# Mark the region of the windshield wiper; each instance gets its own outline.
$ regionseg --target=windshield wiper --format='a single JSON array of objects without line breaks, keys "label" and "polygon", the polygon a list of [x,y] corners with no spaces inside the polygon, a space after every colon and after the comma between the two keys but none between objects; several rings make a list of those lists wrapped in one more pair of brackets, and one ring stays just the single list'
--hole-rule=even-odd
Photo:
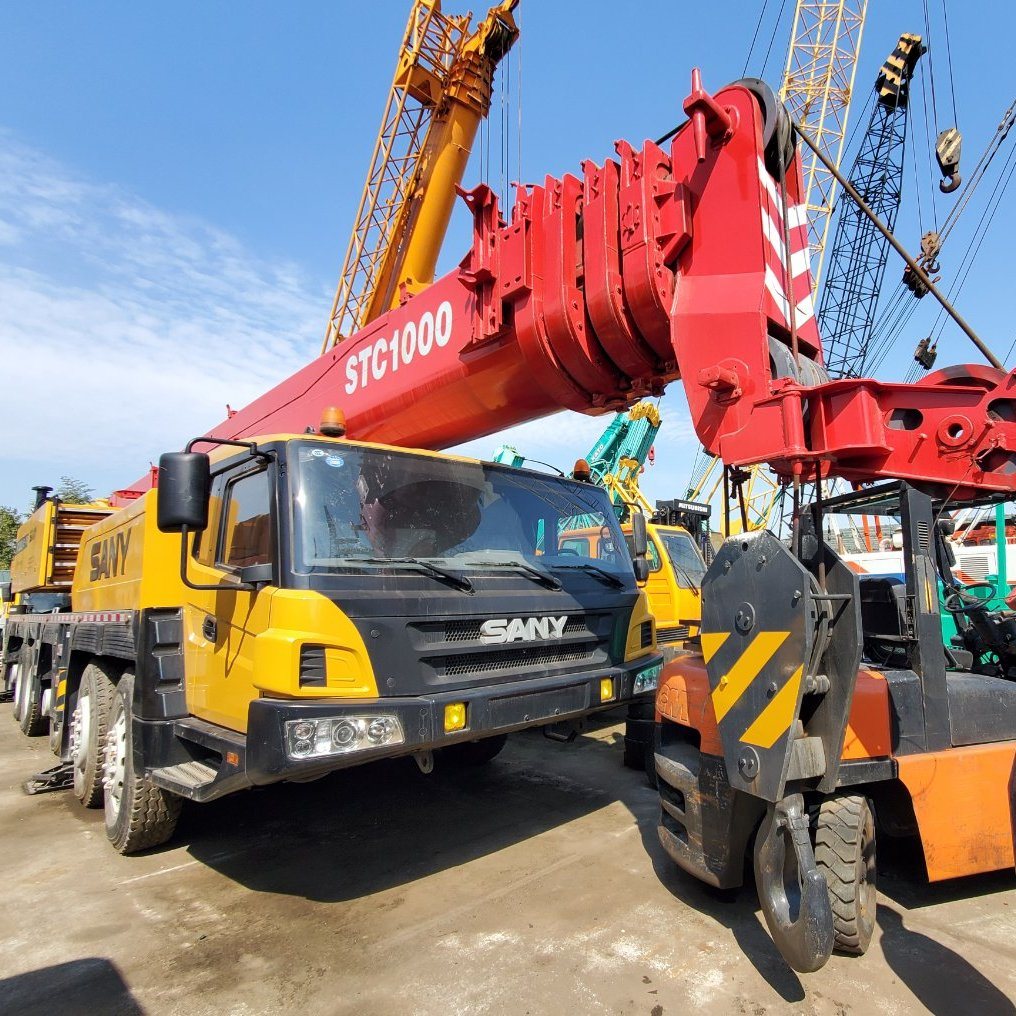
[{"label": "windshield wiper", "polygon": [[569,564],[555,565],[553,570],[582,570],[594,575],[615,588],[625,588],[626,583],[617,576],[605,569],[597,565],[589,563],[583,563],[581,564]]},{"label": "windshield wiper", "polygon": [[479,567],[502,568],[512,568],[517,569],[532,577],[537,582],[553,590],[560,590],[562,586],[560,581],[548,573],[523,562],[515,561],[496,561],[474,560],[469,563]]},{"label": "windshield wiper", "polygon": [[416,566],[434,576],[445,579],[464,591],[472,592],[474,588],[472,581],[467,577],[436,565],[424,559],[412,557],[350,557],[349,561],[380,564],[409,565]]},{"label": "windshield wiper", "polygon": [[679,578],[683,578],[687,582],[687,586],[682,588],[689,588],[693,591],[695,595],[699,596],[701,588],[692,578],[689,572],[675,562],[671,556],[670,560],[673,567]]}]

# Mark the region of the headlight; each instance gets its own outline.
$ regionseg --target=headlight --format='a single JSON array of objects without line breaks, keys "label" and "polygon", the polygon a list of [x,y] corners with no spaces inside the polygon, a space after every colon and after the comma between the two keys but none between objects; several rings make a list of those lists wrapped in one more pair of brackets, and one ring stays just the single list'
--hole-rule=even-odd
[{"label": "headlight", "polygon": [[288,757],[296,760],[345,754],[385,746],[404,744],[405,739],[399,718],[393,715],[348,715],[334,718],[288,720],[284,723]]},{"label": "headlight", "polygon": [[662,663],[659,663],[644,669],[636,674],[633,685],[633,694],[637,694],[654,690],[658,687],[659,678],[662,672]]}]

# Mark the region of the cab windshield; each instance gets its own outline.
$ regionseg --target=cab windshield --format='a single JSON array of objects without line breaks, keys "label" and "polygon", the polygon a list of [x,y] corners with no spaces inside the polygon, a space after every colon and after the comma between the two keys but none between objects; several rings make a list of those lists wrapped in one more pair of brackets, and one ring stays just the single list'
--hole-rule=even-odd
[{"label": "cab windshield", "polygon": [[689,535],[683,532],[669,532],[658,528],[655,533],[663,545],[674,567],[678,584],[685,588],[700,588],[706,571],[706,566],[701,554]]},{"label": "cab windshield", "polygon": [[[569,568],[610,574],[626,581],[632,574],[631,561],[606,493],[589,485],[486,463],[469,463],[408,453],[338,444],[307,442],[296,443],[290,456],[294,566],[299,573],[314,574],[425,562],[456,570],[525,567],[561,577]],[[600,535],[597,553],[591,555],[568,538],[577,529],[590,527]]]}]

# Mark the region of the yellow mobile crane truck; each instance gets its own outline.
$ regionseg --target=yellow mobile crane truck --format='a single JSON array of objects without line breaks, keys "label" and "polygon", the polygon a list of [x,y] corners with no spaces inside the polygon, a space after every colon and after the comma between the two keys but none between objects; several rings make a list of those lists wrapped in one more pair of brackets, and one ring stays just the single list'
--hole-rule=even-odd
[{"label": "yellow mobile crane truck", "polygon": [[[5,679],[30,692],[62,765],[39,777],[39,785],[70,785],[85,807],[105,806],[106,831],[115,848],[125,854],[156,845],[171,837],[183,800],[208,801],[236,790],[291,779],[303,780],[384,757],[412,755],[426,773],[438,758],[483,763],[499,752],[509,731],[568,722],[655,686],[661,667],[646,599],[635,581],[646,570],[644,526],[635,571],[605,492],[591,485],[446,455],[344,440],[334,422],[318,433],[213,443],[212,456],[190,450],[162,456],[157,488],[81,531],[66,613],[11,616],[2,650]],[[558,546],[574,516],[591,514],[615,532],[616,553],[592,561]],[[39,547],[53,536],[62,508],[47,499],[25,527]]]}]

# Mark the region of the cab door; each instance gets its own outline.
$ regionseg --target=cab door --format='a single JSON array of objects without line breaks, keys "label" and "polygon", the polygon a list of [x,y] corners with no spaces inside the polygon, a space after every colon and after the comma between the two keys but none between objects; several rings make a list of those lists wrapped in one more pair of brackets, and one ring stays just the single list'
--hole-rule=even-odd
[{"label": "cab door", "polygon": [[648,529],[648,550],[649,575],[645,588],[651,611],[655,617],[658,636],[661,629],[668,630],[677,626],[677,605],[675,601],[675,586],[673,577],[665,551],[659,544],[658,538],[651,525]]},{"label": "cab door", "polygon": [[[254,640],[268,628],[270,604],[277,580],[277,515],[274,495],[276,466],[247,460],[219,472],[213,480],[208,529],[197,538],[188,574],[195,583],[222,587],[210,590],[189,590],[184,622],[187,639],[186,686],[188,707],[191,714],[237,731],[246,731],[248,705],[258,694],[254,684]],[[254,589],[229,587],[241,582],[254,583]]]}]

